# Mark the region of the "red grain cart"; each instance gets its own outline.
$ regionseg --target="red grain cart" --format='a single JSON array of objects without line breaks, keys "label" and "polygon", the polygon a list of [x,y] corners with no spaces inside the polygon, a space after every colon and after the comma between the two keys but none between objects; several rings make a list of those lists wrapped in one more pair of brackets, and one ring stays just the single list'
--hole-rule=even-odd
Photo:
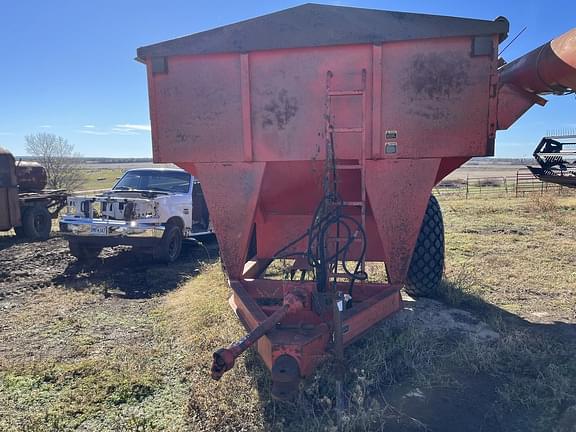
[{"label": "red grain cart", "polygon": [[[272,374],[274,395],[286,398],[296,387],[300,378],[309,375],[317,364],[333,353],[341,360],[343,347],[401,307],[400,288],[405,285],[414,294],[430,294],[441,279],[443,264],[443,230],[440,210],[430,191],[438,182],[473,156],[493,156],[496,130],[507,128],[534,104],[545,104],[539,93],[564,93],[576,88],[575,30],[504,67],[498,57],[498,45],[507,37],[508,23],[504,17],[491,21],[309,4],[139,49],[137,58],[147,65],[154,161],[174,163],[201,179],[233,293],[230,303],[250,333],[245,339],[215,353],[212,372],[215,379],[233,366],[235,358],[253,343]],[[278,259],[292,258],[293,266],[286,281],[267,278],[266,268]],[[365,268],[367,262],[384,262],[387,274],[387,283],[375,281]]]}]

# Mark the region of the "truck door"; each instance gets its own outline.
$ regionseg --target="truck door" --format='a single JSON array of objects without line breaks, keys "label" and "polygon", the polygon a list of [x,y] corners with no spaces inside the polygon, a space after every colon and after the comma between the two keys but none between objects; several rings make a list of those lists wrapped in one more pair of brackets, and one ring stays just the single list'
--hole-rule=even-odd
[{"label": "truck door", "polygon": [[8,152],[0,148],[0,231],[5,231],[11,229],[12,227],[21,225],[21,219],[18,195],[18,191],[15,172],[15,164],[13,156]]}]

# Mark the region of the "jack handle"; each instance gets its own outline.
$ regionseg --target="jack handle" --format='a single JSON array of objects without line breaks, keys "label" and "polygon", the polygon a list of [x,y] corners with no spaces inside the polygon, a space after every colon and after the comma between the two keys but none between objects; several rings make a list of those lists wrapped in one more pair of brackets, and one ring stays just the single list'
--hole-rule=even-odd
[{"label": "jack handle", "polygon": [[303,309],[304,305],[304,298],[301,293],[293,291],[285,294],[282,307],[276,311],[241,339],[233,343],[227,348],[221,348],[213,353],[213,360],[211,370],[211,377],[215,380],[219,380],[224,374],[233,367],[236,359],[247,349],[253,345],[263,336],[276,326],[289,312],[294,312]]}]

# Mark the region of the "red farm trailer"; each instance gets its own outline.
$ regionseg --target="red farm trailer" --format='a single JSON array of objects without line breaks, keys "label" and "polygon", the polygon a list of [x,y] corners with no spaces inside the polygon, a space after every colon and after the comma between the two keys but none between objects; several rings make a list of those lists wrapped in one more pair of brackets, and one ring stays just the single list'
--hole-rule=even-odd
[{"label": "red farm trailer", "polygon": [[66,205],[67,193],[63,190],[51,190],[45,189],[47,182],[47,173],[45,168],[36,162],[30,162],[16,161],[13,155],[8,151],[0,147],[0,231],[7,231],[13,228],[17,236],[35,240],[46,240],[50,235],[53,219],[57,218],[59,211]]},{"label": "red farm trailer", "polygon": [[[496,131],[510,127],[530,106],[547,102],[539,94],[565,94],[576,88],[576,29],[507,65],[498,56],[498,46],[507,36],[509,24],[504,17],[492,21],[308,4],[268,15],[138,49],[138,59],[147,65],[154,162],[172,162],[197,176],[202,183],[232,291],[230,303],[249,332],[245,338],[214,353],[212,376],[217,379],[233,366],[235,358],[253,343],[272,375],[273,395],[285,399],[296,389],[300,378],[310,375],[317,364],[333,354],[341,366],[344,347],[401,307],[400,289],[405,286],[414,294],[429,295],[441,279],[443,268],[443,229],[440,208],[430,192],[439,181],[472,157],[493,155]],[[266,276],[266,269],[281,259],[291,259],[290,278],[276,279]],[[386,281],[376,280],[368,269],[371,262],[385,263]]]}]

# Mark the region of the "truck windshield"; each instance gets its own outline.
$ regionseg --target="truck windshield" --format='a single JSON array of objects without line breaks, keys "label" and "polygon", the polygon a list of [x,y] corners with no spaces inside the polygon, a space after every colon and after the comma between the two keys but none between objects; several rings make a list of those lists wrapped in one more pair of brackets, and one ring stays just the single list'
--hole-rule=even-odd
[{"label": "truck windshield", "polygon": [[113,188],[113,190],[136,190],[157,191],[175,193],[187,193],[190,187],[191,175],[185,172],[171,171],[141,170],[127,172],[118,182]]}]

